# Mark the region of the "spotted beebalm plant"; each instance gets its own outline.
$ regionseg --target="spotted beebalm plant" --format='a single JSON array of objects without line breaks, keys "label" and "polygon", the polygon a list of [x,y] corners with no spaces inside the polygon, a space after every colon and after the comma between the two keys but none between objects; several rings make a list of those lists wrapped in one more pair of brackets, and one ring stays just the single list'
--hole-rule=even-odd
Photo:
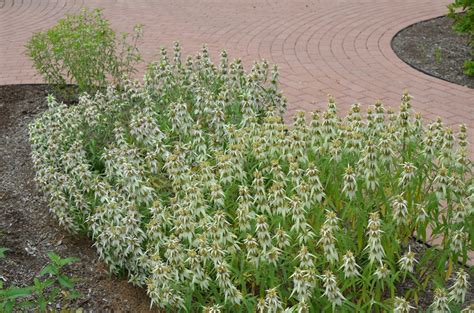
[{"label": "spotted beebalm plant", "polygon": [[[146,287],[153,306],[168,310],[215,312],[243,311],[247,312],[384,311],[406,312],[419,307],[418,300],[428,289],[434,293],[432,312],[465,307],[470,284],[468,271],[462,265],[472,247],[473,227],[474,182],[467,150],[466,126],[461,126],[457,132],[444,126],[441,120],[425,124],[420,115],[413,112],[408,94],[403,94],[399,112],[394,112],[378,102],[363,115],[358,104],[353,105],[346,117],[339,117],[334,99],[330,98],[326,112],[313,112],[309,124],[303,112],[295,113],[293,125],[284,124],[282,117],[286,103],[278,89],[278,71],[264,62],[256,63],[248,74],[239,60],[229,62],[224,51],[218,66],[212,63],[205,48],[195,58],[181,59],[180,48],[176,44],[172,58],[163,49],[161,60],[149,66],[142,84],[129,81],[121,91],[110,87],[106,93],[81,97],[78,105],[66,106],[48,98],[49,109],[30,126],[33,159],[37,172],[37,181],[49,199],[51,209],[61,224],[73,232],[87,232],[94,240],[98,253],[114,273],[126,273],[133,283]],[[426,241],[435,237],[443,237],[441,245],[422,248],[415,238]]]}]

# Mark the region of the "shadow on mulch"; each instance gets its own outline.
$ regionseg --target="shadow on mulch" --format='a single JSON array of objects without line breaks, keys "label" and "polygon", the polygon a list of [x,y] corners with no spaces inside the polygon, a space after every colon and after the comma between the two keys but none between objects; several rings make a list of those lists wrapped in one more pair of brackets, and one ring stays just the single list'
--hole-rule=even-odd
[{"label": "shadow on mulch", "polygon": [[429,75],[454,83],[465,86],[470,88],[474,88],[474,77],[469,77],[463,73],[463,66],[465,61],[473,58],[470,53],[472,49],[469,45],[469,37],[465,34],[456,33],[452,28],[453,19],[443,16],[414,24],[400,31],[392,40],[392,47],[398,57],[411,66]]}]

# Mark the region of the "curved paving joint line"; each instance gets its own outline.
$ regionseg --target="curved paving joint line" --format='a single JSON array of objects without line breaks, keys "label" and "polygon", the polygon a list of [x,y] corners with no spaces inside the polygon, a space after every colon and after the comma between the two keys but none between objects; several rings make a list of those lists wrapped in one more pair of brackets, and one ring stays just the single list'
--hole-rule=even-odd
[{"label": "curved paving joint line", "polygon": [[[414,97],[414,107],[430,120],[440,115],[448,125],[466,124],[470,129],[470,139],[474,138],[474,90],[437,79],[416,71],[398,58],[391,49],[391,40],[397,32],[410,24],[444,14],[449,0],[296,0],[292,1],[276,0],[198,0],[191,2],[184,0],[72,0],[0,0],[0,84],[40,83],[41,79],[35,73],[30,62],[24,55],[24,46],[32,33],[46,29],[67,13],[76,12],[82,7],[103,7],[114,28],[120,31],[130,31],[135,23],[145,24],[145,35],[142,51],[147,61],[153,59],[160,45],[170,47],[174,40],[181,40],[185,53],[194,53],[204,42],[208,44],[213,55],[217,56],[220,49],[226,48],[232,57],[242,57],[246,65],[250,65],[253,60],[263,58],[279,65],[282,75],[282,87],[289,100],[289,114],[299,109],[310,111],[324,108],[327,93],[335,96],[343,113],[353,103],[372,104],[376,99],[380,99],[390,106],[397,106],[403,89],[408,89]],[[474,156],[474,150],[472,145],[470,154]]]}]

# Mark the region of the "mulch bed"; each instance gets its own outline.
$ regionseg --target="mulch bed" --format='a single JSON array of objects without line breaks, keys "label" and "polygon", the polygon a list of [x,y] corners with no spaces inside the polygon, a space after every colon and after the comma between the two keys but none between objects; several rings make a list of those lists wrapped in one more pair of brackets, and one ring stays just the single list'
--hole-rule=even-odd
[{"label": "mulch bed", "polygon": [[466,86],[470,88],[474,88],[474,77],[469,77],[463,73],[463,67],[464,61],[472,58],[470,53],[472,49],[469,45],[469,38],[464,34],[460,34],[452,30],[453,19],[446,17],[438,17],[430,20],[419,22],[404,29],[397,34],[392,41],[392,47],[396,54],[405,62],[417,69],[435,77],[443,79],[457,84]]}]

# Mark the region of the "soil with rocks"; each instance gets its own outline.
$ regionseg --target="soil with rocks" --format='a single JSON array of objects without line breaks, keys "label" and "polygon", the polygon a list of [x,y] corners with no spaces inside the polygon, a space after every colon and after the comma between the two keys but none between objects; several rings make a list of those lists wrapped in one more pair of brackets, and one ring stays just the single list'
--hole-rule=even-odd
[{"label": "soil with rocks", "polygon": [[392,47],[396,54],[405,62],[415,68],[429,75],[451,82],[471,88],[474,88],[474,77],[467,76],[464,72],[463,66],[465,61],[473,58],[471,52],[473,48],[469,46],[469,37],[465,34],[456,33],[452,28],[453,20],[448,17],[444,16],[414,24],[400,31],[392,40]]},{"label": "soil with rocks", "polygon": [[[80,308],[88,312],[150,312],[150,301],[144,289],[132,286],[126,279],[108,274],[106,265],[100,261],[91,241],[85,236],[71,235],[60,227],[50,212],[42,194],[38,191],[34,181],[34,171],[31,160],[27,125],[37,116],[47,109],[46,100],[48,89],[46,85],[16,85],[12,86],[0,86],[0,247],[8,248],[7,257],[0,260],[0,279],[5,280],[5,286],[27,286],[32,284],[34,278],[48,262],[47,253],[52,251],[63,257],[78,257],[79,261],[67,267],[66,272],[77,279],[76,289],[82,293],[81,297],[73,302],[57,304],[51,308],[55,311]],[[431,285],[420,297],[418,308],[428,307],[433,297]],[[397,287],[398,294],[403,294],[415,284],[409,280]],[[410,245],[419,256],[427,246],[414,240]],[[466,296],[466,303],[474,303],[474,288],[470,288]],[[474,285],[474,276],[471,269],[470,283]]]},{"label": "soil with rocks", "polygon": [[[47,252],[52,251],[63,257],[76,257],[81,260],[71,265],[66,269],[67,273],[78,279],[76,289],[81,293],[81,297],[73,302],[60,304],[71,309],[81,308],[86,311],[103,312],[149,312],[150,302],[144,289],[129,284],[125,278],[119,278],[108,274],[106,265],[100,261],[90,239],[84,236],[71,235],[60,227],[49,212],[47,204],[35,185],[33,168],[31,160],[27,125],[39,114],[47,108],[45,99],[48,89],[43,85],[24,85],[22,86],[0,86],[0,247],[8,248],[5,259],[0,260],[0,275],[6,287],[11,285],[20,286],[32,285],[33,279],[48,262]],[[58,312],[61,308],[58,304],[52,308]]]}]

